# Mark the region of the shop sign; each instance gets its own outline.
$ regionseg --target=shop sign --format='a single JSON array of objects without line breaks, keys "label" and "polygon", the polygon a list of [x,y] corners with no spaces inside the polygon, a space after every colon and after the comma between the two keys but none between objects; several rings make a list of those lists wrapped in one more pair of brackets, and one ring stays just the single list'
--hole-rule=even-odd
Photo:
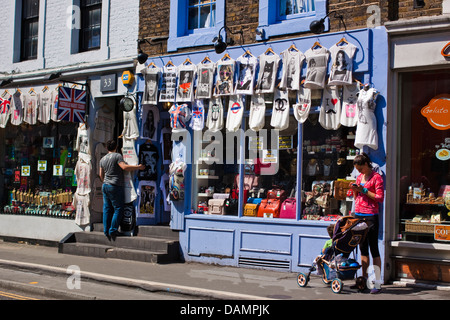
[{"label": "shop sign", "polygon": [[450,241],[450,225],[435,225],[434,232],[434,238],[435,240],[444,241]]},{"label": "shop sign", "polygon": [[53,165],[53,176],[62,176],[63,174],[63,165]]},{"label": "shop sign", "polygon": [[438,130],[446,130],[450,129],[450,94],[441,94],[431,99],[427,106],[426,106],[421,109],[421,113],[428,121],[431,126]]}]

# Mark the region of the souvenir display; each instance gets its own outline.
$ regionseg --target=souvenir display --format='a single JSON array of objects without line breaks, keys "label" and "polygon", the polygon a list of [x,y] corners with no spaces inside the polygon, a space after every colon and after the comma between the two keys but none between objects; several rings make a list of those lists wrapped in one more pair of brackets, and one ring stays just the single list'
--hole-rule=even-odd
[{"label": "souvenir display", "polygon": [[343,96],[340,123],[345,126],[350,127],[354,127],[357,125],[358,117],[357,112],[358,110],[357,105],[357,101],[359,89],[356,84],[349,85],[343,86]]},{"label": "souvenir display", "polygon": [[152,65],[140,71],[144,76],[145,85],[144,92],[142,100],[142,104],[149,104],[156,105],[158,101],[158,88],[160,72],[160,68]]},{"label": "souvenir display", "polygon": [[355,147],[361,149],[365,146],[369,147],[375,150],[379,149],[378,148],[378,143],[377,122],[375,114],[376,100],[378,95],[378,91],[366,84],[359,92],[358,95],[357,105],[358,111],[358,120],[355,137]]},{"label": "souvenir display", "polygon": [[284,130],[288,128],[289,124],[289,114],[290,110],[288,94],[288,90],[280,90],[276,89],[275,91],[273,105],[272,115],[270,124],[274,129],[279,130]]},{"label": "souvenir display", "polygon": [[316,42],[313,47],[307,50],[304,55],[306,60],[307,67],[307,71],[304,86],[311,89],[322,89],[324,88],[327,71],[328,62],[330,51],[324,47],[317,42]]},{"label": "souvenir display", "polygon": [[221,98],[215,98],[210,100],[209,105],[208,113],[207,117],[206,126],[210,131],[215,132],[222,130],[222,129],[224,125],[224,113],[223,106]]},{"label": "souvenir display", "polygon": [[233,93],[234,87],[235,60],[231,58],[226,54],[223,58],[216,63],[217,69],[217,77],[215,85],[214,95],[217,96],[231,95]]},{"label": "souvenir display", "polygon": [[251,98],[250,110],[249,121],[249,128],[254,131],[258,131],[264,127],[265,121],[265,115],[266,107],[265,103],[264,96],[263,94],[254,94]]},{"label": "souvenir display", "polygon": [[258,63],[258,59],[251,54],[250,51],[248,51],[242,55],[237,59],[236,58],[237,70],[238,78],[236,82],[235,94],[240,95],[252,95],[254,90],[254,81]]},{"label": "souvenir display", "polygon": [[196,66],[192,64],[187,65],[183,64],[177,68],[178,84],[176,94],[176,102],[192,102],[193,98],[195,75],[196,77]]},{"label": "souvenir display", "polygon": [[326,86],[323,91],[322,104],[320,109],[319,118],[319,122],[325,129],[332,130],[337,130],[340,125],[341,112],[340,91],[337,87],[331,86]]},{"label": "souvenir display", "polygon": [[294,112],[294,116],[298,122],[303,123],[305,122],[309,115],[311,106],[311,93],[310,89],[301,86],[297,92],[297,103],[293,105]]},{"label": "souvenir display", "polygon": [[210,99],[212,96],[215,65],[209,58],[205,58],[202,62],[197,65],[197,88],[195,94],[195,99]]},{"label": "souvenir display", "polygon": [[142,105],[142,123],[140,129],[140,138],[150,140],[157,141],[157,127],[160,120],[160,113],[158,107],[153,105]]},{"label": "souvenir display", "polygon": [[244,105],[243,100],[241,96],[236,95],[230,97],[228,110],[226,122],[226,129],[230,132],[236,132],[241,126],[244,110]]},{"label": "souvenir display", "polygon": [[259,71],[258,78],[256,86],[256,93],[270,93],[274,92],[275,86],[278,70],[280,59],[279,55],[273,52],[273,51],[270,47],[265,53],[259,56]]},{"label": "souvenir display", "polygon": [[283,51],[280,55],[281,55],[283,64],[280,84],[280,88],[287,90],[299,90],[300,86],[300,82],[301,70],[303,62],[305,58],[304,54],[295,47],[293,44],[291,47]]},{"label": "souvenir display", "polygon": [[169,63],[163,67],[162,72],[161,87],[159,91],[159,102],[175,102],[176,95],[177,81],[177,67],[174,66],[170,60]]},{"label": "souvenir display", "polygon": [[353,57],[356,51],[356,46],[352,44],[347,42],[344,37],[338,43],[332,46],[329,50],[331,55],[332,63],[329,79],[328,85],[348,85],[352,84],[353,80],[352,70],[353,66]]}]

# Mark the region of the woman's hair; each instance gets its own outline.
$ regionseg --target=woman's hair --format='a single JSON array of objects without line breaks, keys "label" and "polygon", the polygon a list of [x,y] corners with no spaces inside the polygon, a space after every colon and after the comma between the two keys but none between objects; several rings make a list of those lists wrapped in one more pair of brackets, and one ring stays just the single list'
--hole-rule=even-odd
[{"label": "woman's hair", "polygon": [[353,165],[362,165],[366,164],[370,167],[368,168],[373,168],[372,163],[372,162],[367,154],[363,152],[359,155],[356,156],[353,161]]},{"label": "woman's hair", "polygon": [[329,226],[328,224],[327,231],[329,235],[331,239],[332,238],[334,233],[335,224],[330,224]]}]

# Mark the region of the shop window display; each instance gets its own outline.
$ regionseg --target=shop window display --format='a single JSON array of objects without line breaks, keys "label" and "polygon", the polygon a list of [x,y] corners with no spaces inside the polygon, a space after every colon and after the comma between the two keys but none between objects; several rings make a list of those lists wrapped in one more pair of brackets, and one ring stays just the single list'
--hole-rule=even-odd
[{"label": "shop window display", "polygon": [[4,189],[2,201],[3,214],[16,214],[39,215],[75,219],[75,211],[72,205],[74,191],[78,188],[75,173],[78,156],[75,150],[78,123],[62,123],[10,126],[2,133],[6,142],[2,149],[2,173]]},{"label": "shop window display", "polygon": [[401,140],[398,142],[400,154],[399,179],[399,239],[411,241],[425,242],[448,241],[448,237],[450,225],[450,169],[449,165],[450,145],[448,114],[450,110],[448,89],[450,84],[450,71],[444,70],[442,71],[414,72],[401,74],[401,114],[399,126]]}]

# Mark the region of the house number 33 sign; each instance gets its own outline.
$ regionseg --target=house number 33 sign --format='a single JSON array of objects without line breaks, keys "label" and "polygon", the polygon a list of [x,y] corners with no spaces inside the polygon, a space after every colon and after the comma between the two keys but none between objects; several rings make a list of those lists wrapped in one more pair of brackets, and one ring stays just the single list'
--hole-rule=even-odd
[{"label": "house number 33 sign", "polygon": [[105,92],[114,91],[116,90],[116,81],[117,77],[116,74],[109,74],[111,75],[107,75],[101,76],[101,81],[100,88],[101,92]]}]

